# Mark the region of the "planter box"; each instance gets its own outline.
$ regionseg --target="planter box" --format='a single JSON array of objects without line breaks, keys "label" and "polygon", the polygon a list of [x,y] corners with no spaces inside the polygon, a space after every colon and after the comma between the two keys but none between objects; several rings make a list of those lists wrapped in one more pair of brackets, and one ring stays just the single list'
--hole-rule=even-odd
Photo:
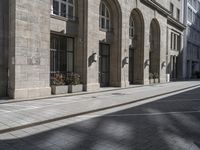
[{"label": "planter box", "polygon": [[159,83],[159,79],[157,77],[155,80],[154,78],[154,83]]},{"label": "planter box", "polygon": [[64,85],[62,86],[51,86],[52,92],[52,94],[56,95],[61,94],[67,94],[68,92],[68,85]]},{"label": "planter box", "polygon": [[154,79],[149,79],[149,84],[153,84],[154,83]]},{"label": "planter box", "polygon": [[83,90],[83,85],[81,84],[77,85],[68,85],[68,92],[71,93],[82,92]]}]

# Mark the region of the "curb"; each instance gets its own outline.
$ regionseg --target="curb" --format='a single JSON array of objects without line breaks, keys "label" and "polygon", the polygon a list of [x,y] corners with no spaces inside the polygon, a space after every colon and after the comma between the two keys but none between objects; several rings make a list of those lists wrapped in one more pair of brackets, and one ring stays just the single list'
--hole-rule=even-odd
[{"label": "curb", "polygon": [[185,91],[183,90],[188,90],[192,88],[195,88],[200,87],[200,84],[197,85],[193,86],[192,86],[185,88],[173,91],[174,92],[168,92],[161,94],[156,95],[147,97],[124,103],[118,104],[112,106],[101,108],[94,110],[87,111],[79,113],[63,116],[59,117],[46,120],[38,122],[28,124],[15,127],[13,127],[6,129],[0,130],[0,134],[4,134],[5,133],[14,131],[30,127],[41,125],[48,123],[49,123],[65,119],[76,117],[82,115],[88,114],[110,109],[119,107],[124,106],[131,104],[132,104],[149,99],[158,97],[163,96],[168,94],[172,94],[178,92]]},{"label": "curb", "polygon": [[2,103],[1,101],[0,99],[0,104],[4,104],[15,103],[29,101],[36,101],[48,99],[60,98],[65,97],[71,97],[85,95],[93,94],[102,93],[110,92],[114,91],[118,91],[127,89],[131,89],[143,87],[153,86],[157,85],[170,84],[174,82],[170,82],[168,83],[162,83],[150,85],[139,85],[131,87],[127,87],[123,88],[119,87],[120,88],[111,89],[99,91],[87,92],[75,93],[71,94],[55,95],[50,96],[46,97],[31,98],[29,99],[12,99],[4,100]]}]

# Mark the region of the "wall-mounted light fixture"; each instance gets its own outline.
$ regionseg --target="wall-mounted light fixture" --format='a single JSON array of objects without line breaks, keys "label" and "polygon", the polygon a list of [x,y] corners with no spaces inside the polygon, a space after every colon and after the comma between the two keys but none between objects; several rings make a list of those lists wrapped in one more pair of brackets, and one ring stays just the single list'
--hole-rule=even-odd
[{"label": "wall-mounted light fixture", "polygon": [[150,60],[148,58],[145,63],[145,66],[150,66]]},{"label": "wall-mounted light fixture", "polygon": [[162,67],[166,67],[166,61],[163,61],[162,66]]},{"label": "wall-mounted light fixture", "polygon": [[129,64],[129,58],[127,57],[125,57],[124,62],[125,64]]},{"label": "wall-mounted light fixture", "polygon": [[93,62],[97,62],[98,58],[98,57],[97,53],[93,53],[92,58],[93,58]]}]

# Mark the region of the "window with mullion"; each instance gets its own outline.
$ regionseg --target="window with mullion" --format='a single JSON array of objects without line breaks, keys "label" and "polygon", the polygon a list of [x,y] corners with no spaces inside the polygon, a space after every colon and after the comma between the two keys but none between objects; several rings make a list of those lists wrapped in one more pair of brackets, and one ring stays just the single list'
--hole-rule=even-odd
[{"label": "window with mullion", "polygon": [[72,38],[67,38],[67,72],[70,73],[74,72],[74,39]]},{"label": "window with mullion", "polygon": [[60,9],[61,7],[60,12],[60,16],[66,17],[67,15],[67,9],[66,2],[63,2],[63,0],[60,4]]},{"label": "window with mullion", "polygon": [[135,26],[133,18],[131,18],[129,26],[129,34],[130,38],[132,38],[133,39],[135,35]]},{"label": "window with mullion", "polygon": [[[60,74],[66,75],[74,72],[74,38],[70,37],[61,36],[52,34],[51,37],[51,42],[50,47],[51,45],[50,54],[50,66],[51,78],[56,76],[56,74]],[[53,83],[52,81],[51,83]]]},{"label": "window with mullion", "polygon": [[74,19],[75,13],[75,4],[74,0],[52,0],[52,14],[64,17],[68,17],[70,19]]},{"label": "window with mullion", "polygon": [[99,26],[100,24],[100,29],[107,30],[107,31],[110,30],[110,16],[109,9],[107,7],[104,3],[101,3],[100,6],[100,11],[99,13],[100,17],[99,21],[100,20]]},{"label": "window with mullion", "polygon": [[59,1],[55,0],[53,0],[53,14],[58,15],[59,15],[59,9],[60,5],[59,7]]}]

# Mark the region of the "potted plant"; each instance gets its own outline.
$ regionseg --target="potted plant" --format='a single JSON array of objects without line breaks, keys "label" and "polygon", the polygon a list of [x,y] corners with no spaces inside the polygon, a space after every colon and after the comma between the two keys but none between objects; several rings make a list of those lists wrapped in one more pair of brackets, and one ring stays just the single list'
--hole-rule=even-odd
[{"label": "potted plant", "polygon": [[80,81],[80,75],[76,73],[73,73],[67,76],[69,77],[66,78],[66,82],[68,85],[68,92],[71,93],[79,92],[83,91],[83,86]]},{"label": "potted plant", "polygon": [[149,83],[152,84],[154,83],[153,73],[149,73]]},{"label": "potted plant", "polygon": [[51,78],[51,84],[52,94],[56,95],[59,94],[64,94],[68,93],[68,87],[65,82],[65,76],[66,75],[62,74],[56,73],[58,74],[54,74]]},{"label": "potted plant", "polygon": [[153,73],[154,84],[155,83],[159,83],[159,74],[157,73]]}]

